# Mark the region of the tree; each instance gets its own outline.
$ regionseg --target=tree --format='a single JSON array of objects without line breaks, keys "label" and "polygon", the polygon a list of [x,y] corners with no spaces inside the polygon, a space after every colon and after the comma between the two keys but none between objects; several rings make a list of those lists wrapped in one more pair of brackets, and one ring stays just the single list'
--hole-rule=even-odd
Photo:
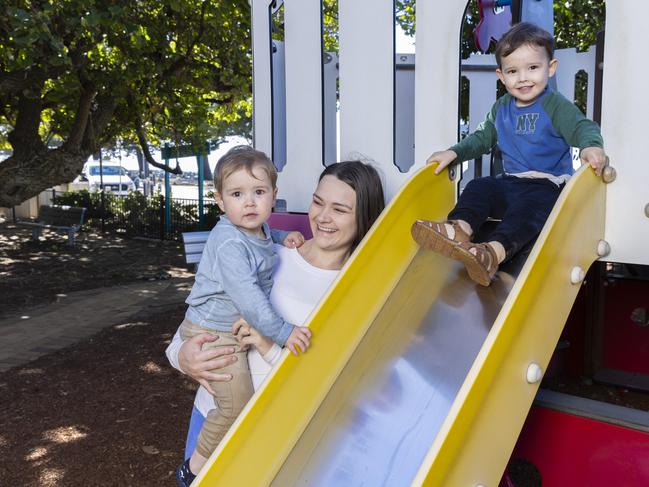
[{"label": "tree", "polygon": [[173,144],[204,145],[206,140],[219,139],[236,129],[249,128],[251,105],[250,7],[247,0],[229,0],[225,2],[188,0],[6,0],[0,7],[0,144],[11,145],[14,154],[0,164],[0,206],[15,205],[55,184],[69,182],[79,174],[88,157],[119,139],[126,145],[137,142],[150,165],[161,166],[150,154],[149,145],[171,140]]}]

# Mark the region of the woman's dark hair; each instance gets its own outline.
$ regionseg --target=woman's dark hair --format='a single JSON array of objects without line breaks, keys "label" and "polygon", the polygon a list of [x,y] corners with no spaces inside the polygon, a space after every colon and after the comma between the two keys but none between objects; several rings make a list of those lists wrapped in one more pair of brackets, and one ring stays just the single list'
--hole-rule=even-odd
[{"label": "woman's dark hair", "polygon": [[328,175],[333,176],[350,186],[356,192],[356,213],[357,233],[350,250],[353,251],[371,227],[384,208],[385,204],[383,189],[378,172],[371,166],[359,160],[335,163],[330,165],[320,174],[319,181]]},{"label": "woman's dark hair", "polygon": [[553,38],[548,32],[534,24],[527,22],[522,22],[517,24],[504,34],[502,38],[498,41],[496,46],[495,55],[498,67],[502,68],[502,58],[508,56],[515,50],[524,45],[530,45],[539,47],[545,50],[548,55],[548,59],[552,61],[554,50],[554,42]]}]

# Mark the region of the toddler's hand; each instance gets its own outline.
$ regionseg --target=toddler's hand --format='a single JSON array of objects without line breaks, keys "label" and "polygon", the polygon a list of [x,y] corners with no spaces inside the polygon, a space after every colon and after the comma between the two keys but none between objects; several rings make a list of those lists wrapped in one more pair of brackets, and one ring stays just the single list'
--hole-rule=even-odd
[{"label": "toddler's hand", "polygon": [[440,174],[444,168],[445,168],[452,162],[457,158],[457,154],[451,150],[447,150],[443,151],[439,151],[435,152],[427,159],[426,164],[431,164],[437,161],[438,165],[435,170],[435,174]]},{"label": "toddler's hand", "polygon": [[597,176],[601,176],[603,170],[607,163],[607,157],[605,152],[603,148],[597,147],[588,147],[581,150],[580,157],[581,161],[585,164],[589,164],[594,170]]},{"label": "toddler's hand", "polygon": [[307,327],[295,326],[293,330],[287,340],[285,345],[295,356],[299,355],[300,351],[304,353],[310,345],[310,339],[312,335],[311,330]]},{"label": "toddler's hand", "polygon": [[242,344],[247,347],[254,346],[257,350],[262,356],[266,355],[269,352],[273,345],[273,341],[259,333],[255,328],[248,325],[247,331],[243,332],[243,333],[239,339]]},{"label": "toddler's hand", "polygon": [[247,350],[250,346],[243,343],[243,338],[249,336],[252,328],[243,318],[239,318],[232,326],[232,333],[237,340],[241,346],[241,350]]},{"label": "toddler's hand", "polygon": [[283,245],[288,248],[297,248],[301,246],[305,241],[304,237],[300,232],[296,231],[291,231],[286,237],[283,242]]}]

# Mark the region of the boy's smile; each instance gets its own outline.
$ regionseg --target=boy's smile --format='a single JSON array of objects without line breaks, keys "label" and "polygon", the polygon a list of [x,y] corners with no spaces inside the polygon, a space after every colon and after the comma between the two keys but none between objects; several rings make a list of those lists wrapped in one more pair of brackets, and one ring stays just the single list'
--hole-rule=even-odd
[{"label": "boy's smile", "polygon": [[527,106],[533,104],[546,88],[549,78],[555,74],[558,62],[556,59],[549,60],[547,52],[542,47],[530,44],[524,44],[516,49],[509,55],[501,59],[501,67],[496,70],[496,74],[511,95],[515,97],[517,106]]},{"label": "boy's smile", "polygon": [[262,166],[257,165],[252,168],[252,175],[244,168],[238,170],[227,176],[223,182],[221,193],[216,193],[215,198],[219,206],[234,225],[248,233],[263,238],[262,224],[269,218],[275,201],[276,189],[272,185],[269,175]]}]

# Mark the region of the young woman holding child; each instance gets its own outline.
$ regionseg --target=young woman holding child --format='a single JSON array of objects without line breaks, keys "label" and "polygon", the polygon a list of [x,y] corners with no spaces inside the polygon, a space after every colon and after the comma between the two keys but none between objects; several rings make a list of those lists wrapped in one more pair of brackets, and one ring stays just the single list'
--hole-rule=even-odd
[{"label": "young woman holding child", "polygon": [[[303,325],[355,248],[384,208],[384,198],[380,179],[375,169],[358,161],[347,161],[328,166],[321,175],[310,206],[308,215],[313,237],[298,248],[275,246],[278,262],[273,271],[273,284],[270,295],[270,301],[273,307],[283,319],[298,326]],[[236,361],[234,347],[204,349],[204,344],[217,340],[213,335],[202,333],[184,341],[177,332],[166,352],[172,366],[198,381],[201,386],[197,392],[189,429],[186,448],[186,459],[194,451],[198,434],[210,410],[215,408],[210,383],[230,380],[231,376],[219,369],[227,367]],[[254,329],[244,323],[239,332],[243,342],[254,344],[260,350],[252,349],[247,355],[254,389],[258,388],[274,364],[280,359],[281,347],[264,339]]]}]

